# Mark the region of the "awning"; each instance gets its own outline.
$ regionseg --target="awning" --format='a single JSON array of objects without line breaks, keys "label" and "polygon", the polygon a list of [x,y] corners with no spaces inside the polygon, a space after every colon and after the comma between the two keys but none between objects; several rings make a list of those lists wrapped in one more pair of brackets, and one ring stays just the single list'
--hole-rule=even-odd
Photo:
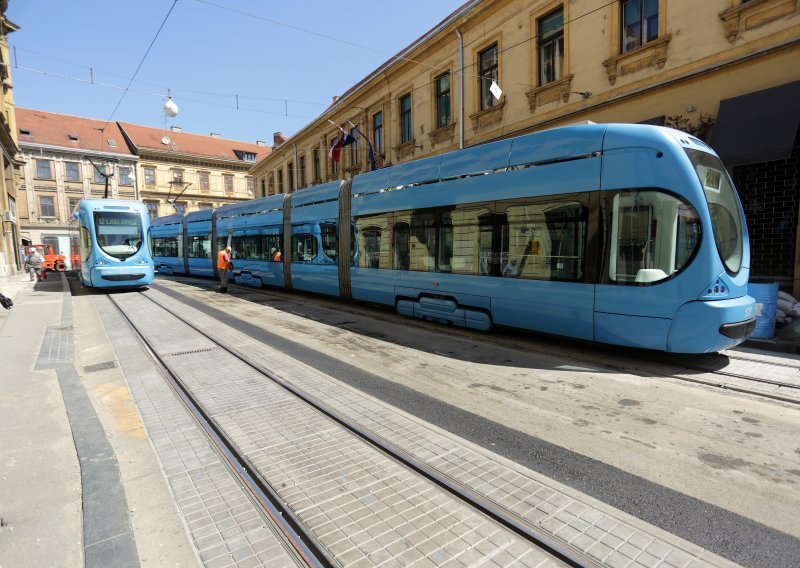
[{"label": "awning", "polygon": [[785,159],[791,156],[800,123],[800,80],[776,87],[721,101],[710,144],[722,159],[726,166],[731,166]]}]

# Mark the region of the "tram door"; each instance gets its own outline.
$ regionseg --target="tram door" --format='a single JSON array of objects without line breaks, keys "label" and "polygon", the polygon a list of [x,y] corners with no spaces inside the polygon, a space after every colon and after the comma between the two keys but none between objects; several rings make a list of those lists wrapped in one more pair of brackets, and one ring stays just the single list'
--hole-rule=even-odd
[{"label": "tram door", "polygon": [[679,279],[672,278],[691,260],[699,241],[699,220],[693,208],[674,195],[655,189],[609,192],[606,197],[608,228],[608,248],[606,261],[596,289],[595,316],[595,337],[597,341],[661,350],[665,349],[673,315],[676,309],[684,301]]}]

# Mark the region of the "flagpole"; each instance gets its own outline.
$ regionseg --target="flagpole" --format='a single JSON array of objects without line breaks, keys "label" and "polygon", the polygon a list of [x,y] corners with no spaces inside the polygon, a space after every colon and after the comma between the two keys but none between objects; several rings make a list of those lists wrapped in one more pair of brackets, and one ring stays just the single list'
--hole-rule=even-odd
[{"label": "flagpole", "polygon": [[367,136],[350,121],[348,121],[354,131],[366,141],[369,147],[369,156],[371,164],[371,171],[377,170],[377,165],[374,156],[374,151],[373,146],[371,142]]}]

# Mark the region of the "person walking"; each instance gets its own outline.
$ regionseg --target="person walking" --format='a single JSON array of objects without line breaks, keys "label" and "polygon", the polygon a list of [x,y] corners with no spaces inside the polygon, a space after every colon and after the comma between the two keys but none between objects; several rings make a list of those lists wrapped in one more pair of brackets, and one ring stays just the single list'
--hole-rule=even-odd
[{"label": "person walking", "polygon": [[37,281],[42,270],[44,259],[35,246],[29,252],[29,254],[25,264],[25,268],[29,273],[31,281]]},{"label": "person walking", "polygon": [[227,292],[229,271],[233,269],[233,265],[231,261],[231,247],[229,246],[223,250],[219,251],[218,256],[217,267],[219,272],[220,282],[220,292],[224,293]]}]

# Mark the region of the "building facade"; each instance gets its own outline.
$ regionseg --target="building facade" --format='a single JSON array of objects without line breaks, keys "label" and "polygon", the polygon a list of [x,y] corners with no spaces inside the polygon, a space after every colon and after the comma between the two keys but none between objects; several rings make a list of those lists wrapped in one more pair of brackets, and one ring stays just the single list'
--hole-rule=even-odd
[{"label": "building facade", "polygon": [[20,168],[17,181],[18,219],[22,244],[51,244],[55,252],[68,256],[69,242],[68,231],[70,215],[81,198],[94,198],[137,199],[137,189],[135,175],[137,157],[132,153],[116,123],[22,108],[16,108],[17,128],[20,150],[24,165]]},{"label": "building facade", "polygon": [[208,136],[181,132],[180,127],[167,130],[120,122],[120,127],[132,151],[138,158],[136,178],[139,182],[139,197],[148,207],[153,217],[217,206],[253,198],[255,193],[253,178],[249,174],[249,169],[259,160],[267,156],[272,149],[263,142],[249,143],[225,139],[214,133]]},{"label": "building facade", "polygon": [[[584,121],[662,124],[679,128],[710,142],[730,168],[745,207],[753,251],[751,273],[800,294],[800,241],[798,237],[798,163],[797,134],[800,111],[797,94],[800,83],[800,14],[797,0],[708,0],[700,3],[677,0],[622,0],[600,4],[589,0],[471,0],[342,95],[324,112],[251,170],[258,197],[290,191],[371,170],[370,145],[378,168],[495,140]],[[343,148],[339,161],[332,160],[328,151],[343,131],[354,135],[356,142]]]},{"label": "building facade", "polygon": [[10,72],[11,67],[9,59],[8,34],[16,31],[20,28],[5,17],[8,4],[7,0],[1,0],[0,5],[0,85],[2,92],[0,99],[0,182],[0,236],[0,282],[21,270],[20,235],[18,220],[17,195],[14,179],[16,169],[21,164],[17,142],[14,98],[12,93],[13,85]]},{"label": "building facade", "polygon": [[271,150],[269,146],[226,140],[217,137],[177,132],[125,123],[110,122],[22,108],[17,108],[14,135],[18,136],[21,159],[14,184],[16,188],[15,226],[21,244],[51,244],[56,252],[67,255],[69,220],[75,205],[82,198],[140,199],[148,205],[152,217],[224,204],[253,198],[254,186],[248,170],[258,159],[266,156]]}]

